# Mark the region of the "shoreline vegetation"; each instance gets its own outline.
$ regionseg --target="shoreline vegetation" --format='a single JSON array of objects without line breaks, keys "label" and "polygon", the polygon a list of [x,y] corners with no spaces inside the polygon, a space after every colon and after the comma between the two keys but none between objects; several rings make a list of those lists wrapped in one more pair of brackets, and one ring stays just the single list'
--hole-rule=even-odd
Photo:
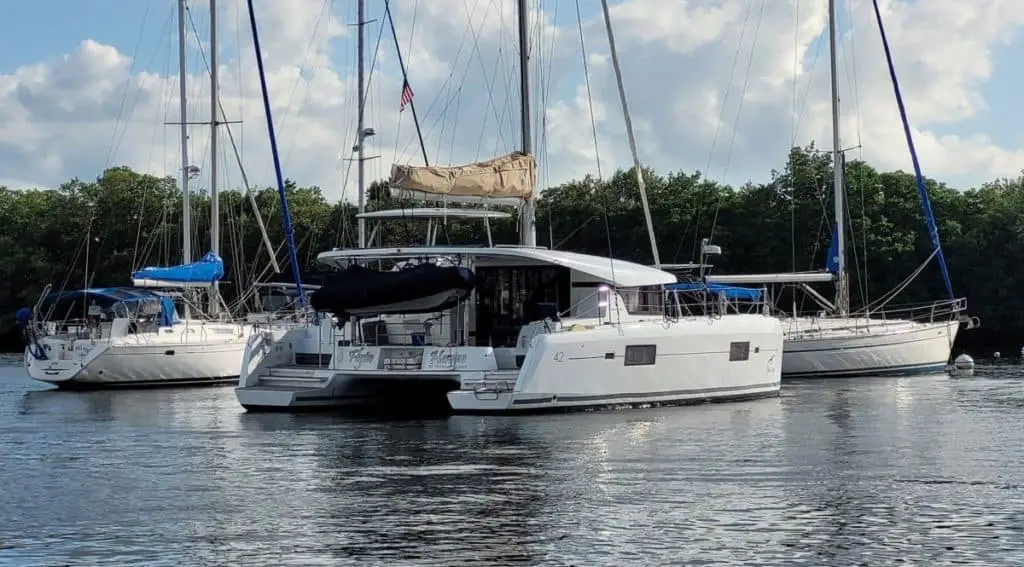
[{"label": "shoreline vegetation", "polygon": [[[132,271],[145,266],[178,264],[181,260],[181,195],[176,179],[137,173],[126,167],[113,167],[93,181],[72,180],[53,190],[14,190],[0,187],[0,311],[4,350],[18,351],[20,340],[12,330],[15,310],[34,304],[48,282],[57,289],[129,285]],[[823,269],[831,235],[831,157],[810,147],[793,149],[784,168],[772,172],[770,182],[731,187],[705,179],[698,173],[644,171],[662,263],[694,262],[702,237],[723,247],[723,255],[714,259],[714,273],[765,273]],[[981,318],[982,328],[959,336],[955,350],[995,349],[1016,356],[1024,333],[1020,321],[1024,308],[1024,273],[1018,267],[1024,258],[1024,177],[998,180],[961,192],[932,179],[927,183],[955,293],[968,299],[968,313]],[[881,172],[860,161],[847,161],[847,251],[853,308],[882,296],[914,271],[932,253],[913,174],[903,171]],[[545,189],[537,201],[537,244],[647,263],[652,263],[636,182],[630,170],[621,170],[602,181],[590,176]],[[316,269],[316,254],[334,247],[355,246],[357,229],[354,203],[331,203],[319,188],[285,182],[302,270]],[[221,253],[227,268],[222,292],[228,299],[255,279],[270,275],[269,262],[248,197],[239,190],[221,191]],[[272,188],[253,189],[282,270],[288,270],[277,191]],[[945,298],[945,290],[934,260],[893,303],[905,304]],[[200,190],[192,194],[193,260],[209,250],[209,197]],[[422,241],[423,223],[392,221],[383,235],[383,246]],[[484,242],[483,226],[450,221],[438,241],[456,244]],[[422,206],[393,199],[379,182],[370,185],[367,210]],[[496,244],[517,242],[515,218],[492,223]],[[831,285],[818,290],[831,296]]]}]

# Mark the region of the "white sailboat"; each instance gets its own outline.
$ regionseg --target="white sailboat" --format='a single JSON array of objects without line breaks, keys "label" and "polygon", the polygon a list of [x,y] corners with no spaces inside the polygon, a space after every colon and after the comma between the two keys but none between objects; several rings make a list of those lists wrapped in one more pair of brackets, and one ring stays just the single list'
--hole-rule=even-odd
[{"label": "white sailboat", "polygon": [[[851,312],[849,302],[848,274],[845,255],[844,174],[840,127],[836,42],[836,0],[829,0],[829,30],[831,65],[835,230],[829,261],[830,271],[782,274],[708,275],[706,281],[718,284],[778,284],[798,286],[821,308],[814,316],[801,316],[795,313],[782,315],[783,329],[786,337],[782,365],[783,378],[811,378],[898,375],[944,371],[948,363],[952,346],[963,321],[969,328],[978,324],[977,320],[965,317],[966,298],[954,298],[947,278],[950,299],[893,310],[876,309]],[[830,302],[808,286],[811,282],[833,282],[836,289],[835,302]],[[908,140],[929,222],[933,223],[910,135],[907,129]],[[937,230],[930,226],[937,259],[945,270]],[[903,110],[893,72],[894,89]]]},{"label": "white sailboat", "polygon": [[[185,4],[179,0],[179,53],[181,101],[183,209],[183,264],[178,266],[144,268],[133,275],[133,287],[93,288],[44,295],[32,313],[23,314],[27,343],[24,359],[27,372],[34,379],[67,388],[84,388],[227,383],[237,379],[240,359],[253,329],[251,325],[217,319],[222,307],[216,285],[225,272],[219,254],[219,232],[217,156],[218,96],[217,80],[216,1],[210,0],[211,45],[210,58],[211,90],[211,251],[196,263],[191,260],[191,231],[188,181],[192,168],[188,164],[186,138],[185,65]],[[150,288],[204,288],[209,291],[211,319],[193,317],[187,302],[185,317],[179,317],[171,293],[158,292]]]},{"label": "white sailboat", "polygon": [[[247,410],[292,410],[374,406],[389,410],[436,408],[467,413],[497,413],[609,406],[718,401],[774,396],[779,394],[783,335],[777,318],[760,314],[734,314],[696,294],[663,288],[677,277],[660,269],[604,257],[538,248],[535,244],[534,211],[536,164],[531,152],[527,49],[526,2],[518,1],[520,47],[522,151],[482,163],[452,168],[395,166],[392,171],[392,188],[431,200],[510,200],[522,205],[521,245],[484,247],[365,248],[324,252],[317,260],[343,270],[340,284],[322,287],[312,298],[313,307],[348,322],[346,332],[334,332],[328,368],[298,368],[290,347],[278,348],[269,334],[257,335],[246,354],[263,358],[255,367],[243,367],[236,394]],[[458,290],[469,291],[427,314],[417,307],[395,315],[395,301],[425,300]],[[450,262],[411,274],[405,270],[374,270],[360,266],[394,265],[411,260],[444,257]],[[637,174],[641,175],[613,43],[611,48]],[[643,184],[639,177],[648,231],[652,228]],[[277,380],[275,376],[301,374],[302,380]],[[611,42],[607,3],[603,4]]]}]

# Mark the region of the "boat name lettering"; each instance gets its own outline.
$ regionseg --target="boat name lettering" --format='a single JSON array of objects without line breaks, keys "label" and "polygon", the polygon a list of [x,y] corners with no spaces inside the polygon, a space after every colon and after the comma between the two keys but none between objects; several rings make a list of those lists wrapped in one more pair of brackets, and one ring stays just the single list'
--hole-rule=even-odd
[{"label": "boat name lettering", "polygon": [[351,364],[357,367],[373,363],[375,359],[375,354],[372,352],[359,349],[350,351],[348,357]]},{"label": "boat name lettering", "polygon": [[446,350],[434,350],[429,353],[428,360],[429,367],[452,367],[463,366],[468,363],[468,355],[465,353],[454,352]]}]

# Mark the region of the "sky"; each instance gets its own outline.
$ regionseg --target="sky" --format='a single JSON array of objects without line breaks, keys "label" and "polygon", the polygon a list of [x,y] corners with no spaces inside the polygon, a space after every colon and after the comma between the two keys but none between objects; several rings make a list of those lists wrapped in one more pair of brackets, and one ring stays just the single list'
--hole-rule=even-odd
[{"label": "sky", "polygon": [[[825,151],[832,149],[826,0],[611,0],[615,38],[641,163],[662,172],[699,170],[713,180],[734,184],[766,181],[784,162],[789,146],[811,144]],[[39,0],[10,4],[0,22],[0,36],[9,48],[0,50],[0,186],[52,188],[72,178],[95,179],[105,167],[123,165],[154,174],[177,176],[181,169],[179,115],[176,0]],[[392,163],[424,163],[410,108],[399,113],[402,79],[399,52],[406,68],[430,165],[465,163],[491,158],[521,147],[515,3],[510,0],[392,0],[398,50],[384,16],[382,0],[366,1],[366,125],[376,132],[367,142],[367,180],[386,178]],[[1024,132],[1015,105],[1024,82],[1012,63],[1023,48],[1024,3],[1016,0],[880,0],[880,5],[924,174],[963,189],[1002,177],[1018,177],[1024,164]],[[357,182],[353,150],[357,109],[356,0],[254,0],[283,175],[303,185],[318,185],[332,199],[354,199]],[[632,163],[599,1],[575,0],[531,0],[530,36],[531,122],[533,150],[539,159],[541,189],[589,174],[606,176]],[[838,56],[842,144],[851,159],[864,159],[879,168],[911,170],[911,163],[870,0],[840,1]],[[241,162],[253,186],[274,185],[274,170],[245,1],[219,0],[217,14],[220,102],[229,125],[219,127],[220,186],[239,187]],[[190,0],[187,30],[187,122],[209,121],[209,1]],[[203,171],[194,186],[209,188],[210,127],[199,123],[188,127],[189,162]]]}]

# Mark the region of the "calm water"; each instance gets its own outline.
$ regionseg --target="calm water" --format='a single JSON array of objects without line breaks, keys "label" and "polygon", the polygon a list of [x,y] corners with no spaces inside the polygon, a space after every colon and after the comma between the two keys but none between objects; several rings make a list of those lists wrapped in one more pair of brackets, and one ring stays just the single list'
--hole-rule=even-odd
[{"label": "calm water", "polygon": [[53,392],[30,382],[16,365],[0,368],[0,565],[526,565],[747,565],[1024,564],[1024,366],[983,367],[975,378],[930,377],[786,384],[782,398],[758,402],[685,408],[601,412],[563,416],[372,422],[333,417],[243,414],[230,388],[88,393]]}]

